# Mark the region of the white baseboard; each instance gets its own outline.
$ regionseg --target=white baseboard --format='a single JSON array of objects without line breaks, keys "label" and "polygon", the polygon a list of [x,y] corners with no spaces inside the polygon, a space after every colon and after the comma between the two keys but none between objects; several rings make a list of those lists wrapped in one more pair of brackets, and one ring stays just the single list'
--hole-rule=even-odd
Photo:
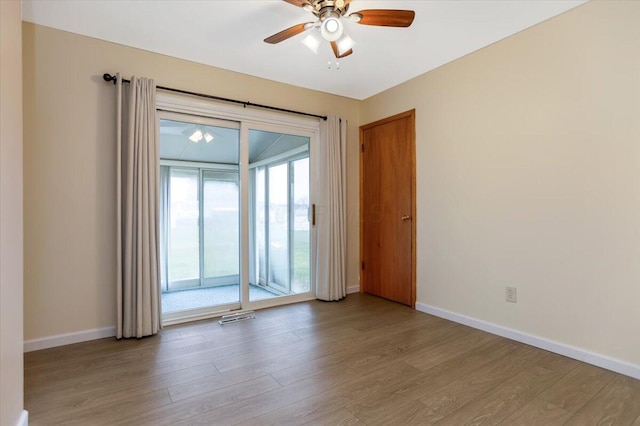
[{"label": "white baseboard", "polygon": [[24,342],[24,352],[28,352],[55,347],[104,338],[116,336],[116,327],[114,326],[102,328],[82,331],[78,332],[56,335],[48,337],[29,340]]},{"label": "white baseboard", "polygon": [[17,426],[28,426],[28,412],[29,411],[23,410],[19,419],[16,425]]},{"label": "white baseboard", "polygon": [[422,303],[416,303],[416,310],[446,319],[494,334],[546,350],[619,373],[638,379],[640,379],[640,366],[599,354],[541,337],[480,320]]},{"label": "white baseboard", "polygon": [[360,292],[360,287],[358,286],[357,286],[346,287],[348,288],[346,290],[347,294],[358,293]]}]

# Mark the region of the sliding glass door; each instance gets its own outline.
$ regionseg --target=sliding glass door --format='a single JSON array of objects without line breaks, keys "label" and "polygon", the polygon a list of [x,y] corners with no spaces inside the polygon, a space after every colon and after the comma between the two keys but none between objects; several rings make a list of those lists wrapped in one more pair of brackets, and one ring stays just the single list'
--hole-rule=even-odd
[{"label": "sliding glass door", "polygon": [[250,183],[253,197],[251,201],[253,238],[250,262],[252,266],[251,284],[258,286],[271,293],[273,297],[305,293],[311,291],[310,247],[311,249],[309,157],[310,138],[302,136],[257,130],[250,130],[249,135],[250,157],[249,166],[252,172]]},{"label": "sliding glass door", "polygon": [[185,318],[199,318],[217,313],[242,309],[252,309],[314,298],[311,208],[313,190],[311,182],[311,150],[313,133],[305,130],[292,130],[284,126],[228,121],[192,115],[161,112],[159,121],[161,161],[160,177],[161,213],[161,262],[163,317],[166,323],[178,322]]},{"label": "sliding glass door", "polygon": [[240,203],[239,152],[239,127],[237,123],[178,115],[164,114],[160,121],[161,171],[161,232],[163,312],[167,314],[186,311],[216,308],[237,309],[240,305]]}]

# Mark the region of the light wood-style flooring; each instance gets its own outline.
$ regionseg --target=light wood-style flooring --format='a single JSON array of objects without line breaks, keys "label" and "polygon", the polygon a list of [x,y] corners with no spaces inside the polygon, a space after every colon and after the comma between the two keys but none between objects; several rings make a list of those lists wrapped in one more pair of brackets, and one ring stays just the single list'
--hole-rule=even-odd
[{"label": "light wood-style flooring", "polygon": [[640,381],[564,357],[422,313],[394,303],[366,295],[352,294],[339,303],[311,302],[258,311],[256,319],[222,326],[213,320],[165,328],[158,336],[137,340],[105,339],[25,354],[25,405],[32,425],[74,424],[85,425],[343,425],[426,425],[435,423],[446,425],[640,425]]}]

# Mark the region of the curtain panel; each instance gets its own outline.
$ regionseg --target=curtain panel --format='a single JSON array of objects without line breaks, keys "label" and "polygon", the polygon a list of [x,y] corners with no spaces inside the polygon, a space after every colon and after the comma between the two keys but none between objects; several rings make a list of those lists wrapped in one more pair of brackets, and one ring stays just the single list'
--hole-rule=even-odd
[{"label": "curtain panel", "polygon": [[316,251],[316,274],[317,298],[326,301],[336,301],[346,297],[346,147],[347,121],[331,113],[321,127],[321,138],[318,163],[319,172],[317,185],[318,190]]},{"label": "curtain panel", "polygon": [[117,338],[142,337],[156,334],[161,328],[160,252],[159,221],[159,141],[155,96],[156,92],[155,82],[151,79],[132,77],[130,84],[124,86],[118,74],[117,87],[117,275]]}]

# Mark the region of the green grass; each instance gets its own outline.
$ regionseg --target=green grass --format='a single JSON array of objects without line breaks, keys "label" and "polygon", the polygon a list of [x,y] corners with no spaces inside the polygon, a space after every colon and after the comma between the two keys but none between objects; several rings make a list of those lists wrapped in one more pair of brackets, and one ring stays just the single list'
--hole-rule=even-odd
[{"label": "green grass", "polygon": [[[239,274],[239,259],[237,223],[237,218],[234,223],[217,223],[205,222],[205,276],[210,277],[233,275]],[[170,281],[199,278],[199,254],[197,245],[198,237],[198,229],[185,221],[171,230],[171,248],[169,256],[170,263],[169,268]],[[294,231],[293,275],[291,286],[292,293],[301,293],[309,291],[311,279],[310,274],[310,232],[306,230]]]},{"label": "green grass", "polygon": [[309,291],[310,285],[310,233],[307,229],[302,231],[294,231],[293,278],[291,289],[293,293],[303,293]]}]

